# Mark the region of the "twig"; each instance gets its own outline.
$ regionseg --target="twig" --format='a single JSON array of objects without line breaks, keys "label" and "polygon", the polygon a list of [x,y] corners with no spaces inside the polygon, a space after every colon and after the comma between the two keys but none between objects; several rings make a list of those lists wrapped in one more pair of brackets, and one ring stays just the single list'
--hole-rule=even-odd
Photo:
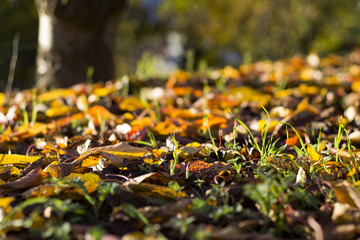
[{"label": "twig", "polygon": [[12,49],[12,53],[9,70],[9,73],[5,90],[5,97],[7,104],[9,101],[10,95],[14,79],[16,66],[18,55],[18,49],[19,43],[20,33],[16,33],[13,40]]}]

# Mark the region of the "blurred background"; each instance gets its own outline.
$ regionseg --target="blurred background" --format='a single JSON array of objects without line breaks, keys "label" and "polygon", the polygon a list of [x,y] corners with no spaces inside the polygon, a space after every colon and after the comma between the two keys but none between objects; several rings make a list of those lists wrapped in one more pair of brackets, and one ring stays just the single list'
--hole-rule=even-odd
[{"label": "blurred background", "polygon": [[[299,1],[281,0],[129,0],[127,9],[122,13],[117,33],[115,59],[116,63],[116,76],[120,77],[126,74],[136,74],[139,78],[158,77],[163,77],[178,68],[194,71],[223,67],[229,65],[237,67],[241,64],[267,59],[272,60],[287,58],[297,54],[307,55],[311,52],[316,52],[321,56],[331,53],[342,55],[347,53],[357,47],[360,42],[360,0],[337,1],[333,0],[303,0]],[[12,42],[16,33],[20,33],[19,51],[15,77],[13,86],[21,89],[33,87],[34,81],[36,49],[37,50],[38,18],[34,0],[0,0],[0,90],[4,90],[9,72],[9,66],[12,53]]]}]

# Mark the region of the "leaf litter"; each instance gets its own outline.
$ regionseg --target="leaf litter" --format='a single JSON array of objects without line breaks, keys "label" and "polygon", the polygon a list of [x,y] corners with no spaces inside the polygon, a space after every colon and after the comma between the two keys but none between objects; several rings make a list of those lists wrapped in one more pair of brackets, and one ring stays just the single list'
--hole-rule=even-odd
[{"label": "leaf litter", "polygon": [[[199,73],[176,71],[166,79],[138,79],[132,76],[130,81],[118,79],[104,83],[79,84],[67,89],[35,89],[13,92],[10,99],[0,104],[0,238],[19,239],[132,239],[354,239],[360,237],[359,145],[360,119],[358,109],[360,101],[360,51],[355,51],[343,57],[332,55],[320,58],[316,66],[308,62],[306,57],[298,56],[285,60],[261,62]],[[157,86],[150,85],[156,80]]]}]

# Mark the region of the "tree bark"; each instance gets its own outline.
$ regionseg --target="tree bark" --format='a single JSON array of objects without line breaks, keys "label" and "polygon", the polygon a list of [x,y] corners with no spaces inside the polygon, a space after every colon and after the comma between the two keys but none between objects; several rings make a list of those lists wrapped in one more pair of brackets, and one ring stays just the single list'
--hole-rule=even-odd
[{"label": "tree bark", "polygon": [[119,14],[126,6],[126,0],[35,0],[37,6],[39,17],[39,28],[36,79],[36,87],[43,88],[51,86],[58,87],[68,87],[74,84],[87,81],[87,73],[90,68],[94,69],[92,77],[93,81],[104,81],[114,78],[114,70],[113,53],[116,30]]}]

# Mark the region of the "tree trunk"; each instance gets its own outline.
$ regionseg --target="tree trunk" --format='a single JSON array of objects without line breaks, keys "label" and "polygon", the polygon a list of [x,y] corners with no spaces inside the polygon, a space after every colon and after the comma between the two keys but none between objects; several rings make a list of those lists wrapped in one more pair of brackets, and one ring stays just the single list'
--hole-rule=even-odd
[{"label": "tree trunk", "polygon": [[95,81],[104,81],[114,78],[114,72],[113,51],[117,24],[119,13],[126,7],[126,0],[36,0],[39,17],[39,28],[37,60],[36,81],[37,87],[42,88],[51,86],[60,87],[68,87],[74,84],[87,81],[87,73],[90,68],[94,69],[92,79]]}]

